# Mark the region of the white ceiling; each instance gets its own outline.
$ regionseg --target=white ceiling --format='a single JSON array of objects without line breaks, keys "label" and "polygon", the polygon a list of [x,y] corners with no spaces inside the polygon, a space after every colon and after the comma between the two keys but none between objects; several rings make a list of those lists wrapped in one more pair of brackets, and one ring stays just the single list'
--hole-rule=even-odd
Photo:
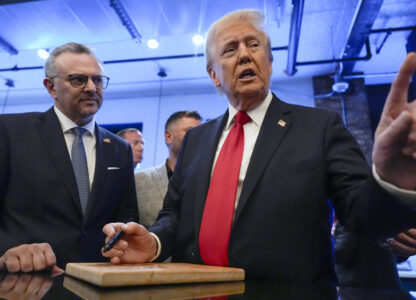
[{"label": "white ceiling", "polygon": [[[43,69],[12,71],[8,69],[14,68],[41,67],[44,62],[36,53],[37,48],[51,49],[64,43],[72,41],[88,44],[94,49],[101,60],[106,61],[199,54],[203,52],[202,46],[193,46],[191,39],[194,34],[199,33],[203,35],[212,22],[230,11],[246,8],[254,8],[262,10],[266,17],[266,30],[272,39],[272,47],[288,46],[292,8],[290,0],[240,0],[236,1],[220,0],[119,0],[142,36],[142,42],[134,41],[108,0],[68,0],[4,1],[0,2],[0,37],[11,45],[19,52],[13,56],[0,46],[0,92],[8,90],[4,83],[8,78],[14,81],[14,91],[29,92],[42,89]],[[305,0],[297,61],[300,62],[340,58],[345,47],[356,15],[357,7],[366,0]],[[144,91],[157,88],[159,80],[157,73],[161,67],[165,69],[167,74],[166,81],[177,82],[182,85],[203,87],[209,84],[205,70],[204,57],[194,57],[181,59],[157,59],[138,62],[105,64],[106,74],[111,77],[109,90],[121,90],[138,89]],[[371,74],[388,74],[396,72],[406,54],[405,43],[411,30],[394,32],[388,37],[379,54],[375,54],[375,49],[382,43],[385,33],[370,34],[372,58],[368,61],[360,61],[355,64],[353,72],[362,72],[368,75],[369,81],[390,81],[393,75],[372,77]],[[385,0],[371,29],[392,28],[416,25],[416,0]],[[335,68],[335,63],[296,67],[298,71],[292,78],[285,74],[287,54],[285,50],[274,52],[274,72],[272,80],[276,82],[294,78],[304,78],[331,73]],[[150,38],[160,39],[160,47],[154,51],[148,48],[145,42]],[[361,55],[365,55],[364,48]]]}]

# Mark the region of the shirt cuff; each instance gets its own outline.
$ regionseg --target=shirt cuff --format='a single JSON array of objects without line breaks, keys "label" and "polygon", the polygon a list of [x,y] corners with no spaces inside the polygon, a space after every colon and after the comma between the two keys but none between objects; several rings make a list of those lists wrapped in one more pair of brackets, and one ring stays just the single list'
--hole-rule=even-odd
[{"label": "shirt cuff", "polygon": [[157,235],[152,232],[148,232],[155,238],[157,245],[157,251],[155,256],[150,260],[149,261],[149,262],[153,262],[154,261],[160,256],[161,250],[161,243]]},{"label": "shirt cuff", "polygon": [[411,206],[416,209],[416,191],[403,189],[396,186],[381,179],[377,172],[374,163],[372,166],[372,172],[375,179],[378,184],[389,193],[397,198],[403,203]]}]

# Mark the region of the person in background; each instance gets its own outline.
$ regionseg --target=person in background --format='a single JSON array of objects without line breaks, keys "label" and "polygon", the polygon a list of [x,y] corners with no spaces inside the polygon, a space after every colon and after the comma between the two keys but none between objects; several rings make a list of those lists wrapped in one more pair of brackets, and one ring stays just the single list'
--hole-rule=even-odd
[{"label": "person in background", "polygon": [[391,236],[416,225],[416,113],[415,102],[407,103],[407,90],[411,76],[416,68],[416,52],[407,56],[393,84],[376,132],[373,153],[373,171],[368,165],[357,143],[345,127],[339,115],[332,112],[285,103],[270,91],[270,81],[273,69],[270,39],[262,28],[263,16],[258,10],[241,10],[228,14],[217,21],[208,29],[205,51],[207,72],[217,91],[228,98],[228,109],[224,115],[189,130],[184,138],[163,206],[156,222],[148,229],[132,222],[127,224],[111,223],[102,228],[109,240],[119,228],[126,233],[113,249],[103,254],[114,263],[160,261],[172,254],[172,261],[244,268],[247,280],[263,280],[283,283],[333,287],[337,285],[331,232],[333,208],[339,222],[350,230],[375,239]]},{"label": "person in background", "polygon": [[66,266],[67,262],[92,262],[105,261],[100,252],[105,237],[101,230],[107,222],[124,221],[130,218],[138,221],[138,216],[134,179],[131,147],[122,139],[97,125],[94,116],[103,103],[103,92],[110,79],[103,74],[103,67],[94,54],[87,46],[75,43],[67,43],[53,50],[45,64],[46,75],[43,84],[54,101],[54,106],[44,113],[0,114],[0,270],[11,272],[29,272],[50,269],[58,271]]},{"label": "person in background", "polygon": [[384,289],[385,290],[400,290],[402,287],[398,272],[396,267],[397,257],[392,253],[388,247],[385,247],[381,241],[369,238],[367,236],[358,234],[350,231],[339,223],[335,226],[334,239],[335,268],[340,287]]},{"label": "person in background", "polygon": [[116,134],[125,140],[131,145],[133,152],[133,158],[134,168],[136,169],[138,165],[142,162],[143,158],[143,154],[145,141],[142,135],[141,131],[135,128],[125,128]]},{"label": "person in background", "polygon": [[168,186],[169,180],[173,173],[182,141],[184,136],[188,130],[200,124],[202,119],[198,112],[194,111],[178,111],[171,115],[166,122],[165,127],[165,141],[169,151],[169,156],[166,161],[162,165],[140,171],[135,174],[135,179],[138,205],[140,216],[140,223],[146,227],[148,227],[154,223],[159,212],[162,208],[164,199]]}]

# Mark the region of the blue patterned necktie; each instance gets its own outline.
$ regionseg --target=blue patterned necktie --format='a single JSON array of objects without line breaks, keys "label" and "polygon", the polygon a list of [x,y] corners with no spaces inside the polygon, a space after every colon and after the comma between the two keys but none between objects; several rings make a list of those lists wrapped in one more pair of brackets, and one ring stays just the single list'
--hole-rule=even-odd
[{"label": "blue patterned necktie", "polygon": [[86,130],[86,129],[80,127],[76,127],[71,129],[75,136],[75,138],[72,146],[71,155],[72,163],[77,184],[81,206],[83,214],[85,214],[87,204],[90,190],[89,187],[89,180],[88,169],[85,150],[82,137]]}]

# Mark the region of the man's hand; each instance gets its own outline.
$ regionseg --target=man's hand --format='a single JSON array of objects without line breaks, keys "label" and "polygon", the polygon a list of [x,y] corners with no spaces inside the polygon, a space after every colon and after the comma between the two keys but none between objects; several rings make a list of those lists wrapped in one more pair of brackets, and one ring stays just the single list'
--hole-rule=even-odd
[{"label": "man's hand", "polygon": [[407,99],[409,84],[411,78],[416,68],[416,53],[409,53],[401,67],[392,85],[383,110],[380,121],[375,134],[375,140],[373,154],[373,160],[377,172],[381,179],[403,189],[412,190],[416,189],[416,101],[408,103]]},{"label": "man's hand", "polygon": [[12,273],[21,272],[31,272],[42,271],[47,269],[51,269],[55,272],[62,270],[56,266],[56,257],[52,249],[49,244],[45,243],[35,243],[31,244],[24,244],[10,249],[6,252],[0,258],[0,270],[5,270]]},{"label": "man's hand", "polygon": [[107,243],[114,235],[118,230],[122,229],[125,233],[121,239],[115,244],[113,248],[102,254],[106,257],[111,258],[111,262],[115,264],[124,263],[140,263],[149,261],[157,254],[157,243],[154,237],[147,231],[145,227],[133,222],[125,224],[121,223],[111,223],[104,226],[103,231],[107,236],[105,242]]},{"label": "man's hand", "polygon": [[391,250],[395,255],[402,256],[406,257],[411,256],[416,254],[416,229],[411,229],[407,231],[399,234],[395,236],[391,243]]}]

